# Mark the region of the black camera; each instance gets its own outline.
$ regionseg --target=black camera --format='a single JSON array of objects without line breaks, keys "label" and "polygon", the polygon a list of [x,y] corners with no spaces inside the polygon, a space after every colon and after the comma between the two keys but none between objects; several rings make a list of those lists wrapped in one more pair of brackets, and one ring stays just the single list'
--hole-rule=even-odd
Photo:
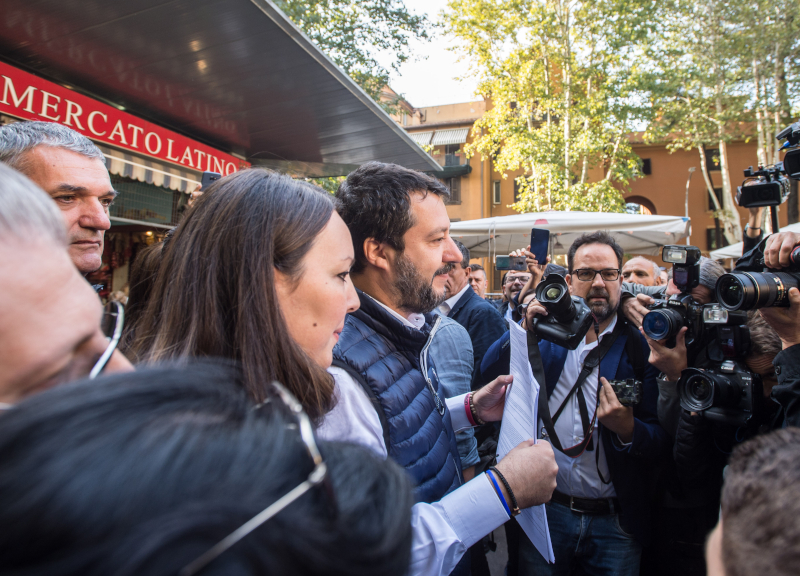
[{"label": "black camera", "polygon": [[581,297],[571,295],[567,284],[564,278],[557,274],[550,274],[541,281],[535,291],[537,301],[543,305],[548,312],[548,316],[538,316],[534,319],[533,328],[538,337],[574,351],[583,340],[593,322],[592,312]]},{"label": "black camera", "polygon": [[730,311],[717,304],[710,304],[703,307],[703,322],[708,330],[716,327],[716,337],[710,342],[707,351],[707,369],[691,368],[684,370],[678,383],[678,389],[681,405],[685,410],[700,413],[711,421],[741,426],[749,423],[753,417],[759,415],[763,407],[763,389],[760,376],[747,370],[742,362],[750,350],[750,332],[746,325],[748,313],[741,311]]},{"label": "black camera", "polygon": [[763,401],[763,389],[760,376],[747,370],[736,360],[726,360],[714,369],[689,368],[684,370],[678,383],[678,389],[682,408],[688,411],[701,413],[709,420],[741,426],[745,425],[760,412]]},{"label": "black camera", "polygon": [[631,378],[623,380],[613,380],[609,382],[615,393],[620,403],[624,406],[637,406],[642,400],[642,382]]},{"label": "black camera", "polygon": [[654,303],[648,307],[650,311],[643,319],[642,327],[646,335],[654,340],[666,340],[666,347],[674,348],[677,334],[684,326],[688,327],[686,334],[686,346],[691,346],[702,333],[702,319],[703,307],[695,302],[689,291],[699,284],[700,264],[700,251],[697,247],[670,245],[662,249],[662,260],[673,263],[673,283],[682,292],[667,299],[656,299]]},{"label": "black camera", "polygon": [[738,189],[736,198],[738,205],[747,208],[778,206],[787,200],[790,192],[790,180],[784,176],[783,163],[779,162],[773,166],[756,170],[751,166],[743,172],[746,178]]},{"label": "black camera", "polygon": [[795,248],[790,255],[791,266],[780,271],[764,268],[764,253],[767,237],[755,247],[739,259],[733,271],[721,276],[716,283],[716,293],[718,302],[727,310],[750,310],[768,307],[789,307],[788,292],[790,288],[797,287],[800,282],[800,247]]},{"label": "black camera", "polygon": [[800,148],[797,147],[800,143],[800,122],[796,122],[785,129],[775,136],[777,140],[787,140],[781,148],[788,150],[785,155],[782,164],[783,172],[792,179],[800,180]]}]

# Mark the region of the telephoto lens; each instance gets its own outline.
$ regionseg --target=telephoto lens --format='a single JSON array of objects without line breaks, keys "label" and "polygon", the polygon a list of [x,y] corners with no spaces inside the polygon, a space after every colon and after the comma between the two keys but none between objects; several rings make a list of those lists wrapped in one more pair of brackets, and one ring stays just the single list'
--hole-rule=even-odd
[{"label": "telephoto lens", "polygon": [[739,403],[742,392],[741,387],[722,374],[716,374],[710,371],[694,368],[688,368],[683,372],[678,384],[681,406],[686,410],[692,412],[702,412],[712,407],[734,407]]},{"label": "telephoto lens", "polygon": [[716,294],[718,302],[725,308],[729,310],[750,310],[769,307],[789,307],[788,292],[790,288],[799,286],[797,280],[793,274],[781,272],[768,272],[733,272],[722,275],[718,280],[716,286]]},{"label": "telephoto lens", "polygon": [[648,337],[654,340],[663,340],[675,337],[684,325],[684,317],[680,312],[672,308],[661,308],[663,309],[652,310],[645,316],[642,322],[642,326],[643,330]]},{"label": "telephoto lens", "polygon": [[559,274],[550,274],[540,282],[536,289],[536,300],[540,302],[546,309],[558,322],[567,323],[571,321],[576,315],[576,309],[565,280]]}]

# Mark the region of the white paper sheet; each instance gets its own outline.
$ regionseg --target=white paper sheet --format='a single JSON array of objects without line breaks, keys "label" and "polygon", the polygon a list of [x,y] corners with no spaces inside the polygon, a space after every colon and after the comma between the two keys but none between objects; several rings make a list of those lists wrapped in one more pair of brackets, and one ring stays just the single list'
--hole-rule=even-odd
[{"label": "white paper sheet", "polygon": [[[525,440],[536,438],[536,429],[538,418],[538,396],[540,387],[533,375],[528,358],[526,331],[515,323],[510,323],[510,341],[511,351],[510,372],[514,378],[513,383],[507,391],[505,405],[497,451],[498,463],[512,449]],[[516,519],[531,541],[544,558],[551,563],[555,562],[546,514],[545,504],[523,509]]]}]

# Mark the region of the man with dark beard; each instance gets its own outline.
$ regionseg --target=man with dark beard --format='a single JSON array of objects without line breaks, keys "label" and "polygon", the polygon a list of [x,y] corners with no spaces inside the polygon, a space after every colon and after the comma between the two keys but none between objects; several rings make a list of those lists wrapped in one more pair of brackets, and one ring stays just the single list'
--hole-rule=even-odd
[{"label": "man with dark beard", "polygon": [[[556,563],[548,564],[525,535],[520,536],[519,574],[529,576],[585,574],[632,576],[638,575],[642,547],[649,544],[651,527],[650,506],[654,473],[669,447],[669,436],[658,423],[656,406],[658,397],[657,378],[658,370],[645,362],[650,352],[642,336],[617,313],[621,294],[623,249],[604,231],[580,236],[568,250],[569,273],[566,280],[572,295],[582,297],[593,312],[595,324],[575,350],[540,339],[542,392],[547,394],[547,411],[540,402],[538,436],[552,441],[559,467],[556,490],[547,506],[547,515]],[[508,364],[510,355],[505,335],[487,350],[482,366],[484,379]],[[642,401],[632,408],[621,405],[609,381],[630,379],[642,381]],[[534,300],[528,307],[523,326],[532,328],[535,315],[547,315],[546,309]]]},{"label": "man with dark beard", "polygon": [[454,431],[501,419],[509,376],[501,376],[480,390],[445,399],[440,387],[433,358],[427,353],[442,319],[429,313],[444,300],[449,270],[463,258],[449,235],[450,222],[444,204],[450,193],[441,183],[429,176],[395,165],[372,162],[351,173],[336,193],[339,213],[352,233],[355,260],[350,273],[360,299],[360,308],[348,316],[333,354],[331,373],[335,379],[337,408],[321,425],[323,435],[334,429],[336,438],[363,444],[403,465],[414,482],[417,502],[412,513],[413,539],[411,573],[417,575],[470,574],[468,548],[507,521],[519,509],[550,500],[557,470],[552,450],[547,442],[523,441],[490,472],[480,474],[464,485]]},{"label": "man with dark beard", "polygon": [[[642,547],[649,544],[652,475],[669,445],[669,437],[658,423],[656,408],[658,393],[656,379],[658,370],[646,363],[648,348],[640,334],[617,313],[621,292],[622,248],[604,231],[580,236],[568,250],[569,273],[566,278],[571,294],[582,297],[593,312],[595,325],[574,351],[543,340],[540,345],[551,422],[545,428],[540,410],[540,437],[550,438],[556,448],[556,458],[559,468],[556,491],[546,507],[556,563],[548,565],[525,536],[521,537],[519,573],[527,575],[570,574],[582,573],[627,576],[638,575]],[[629,379],[642,380],[642,401],[634,407],[622,406],[608,381]],[[548,313],[541,305],[534,303],[528,307],[525,324],[531,326],[534,316]]]}]

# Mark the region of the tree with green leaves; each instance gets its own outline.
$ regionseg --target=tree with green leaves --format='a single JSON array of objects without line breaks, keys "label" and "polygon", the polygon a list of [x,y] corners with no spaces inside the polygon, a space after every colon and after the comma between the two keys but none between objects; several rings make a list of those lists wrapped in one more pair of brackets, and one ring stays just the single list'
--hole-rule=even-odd
[{"label": "tree with green leaves", "polygon": [[[409,38],[428,40],[432,24],[424,15],[416,15],[409,12],[400,0],[276,0],[276,5],[300,28],[340,67],[379,103],[382,89],[388,83],[389,72],[378,60],[378,53],[391,54],[394,60],[388,66],[395,71],[410,57]],[[391,109],[392,103],[385,103]]]},{"label": "tree with green leaves", "polygon": [[518,211],[565,210],[624,211],[625,205],[620,190],[639,174],[640,161],[632,150],[628,134],[647,114],[646,98],[641,97],[642,72],[638,67],[639,45],[647,36],[649,18],[656,6],[652,0],[511,0],[499,3],[492,0],[451,0],[445,19],[449,32],[458,38],[479,82],[479,91],[493,103],[485,115],[475,123],[474,142],[466,147],[466,153],[493,157],[496,168],[504,173],[521,170],[524,174],[516,179],[521,189],[520,200],[512,206]]}]

